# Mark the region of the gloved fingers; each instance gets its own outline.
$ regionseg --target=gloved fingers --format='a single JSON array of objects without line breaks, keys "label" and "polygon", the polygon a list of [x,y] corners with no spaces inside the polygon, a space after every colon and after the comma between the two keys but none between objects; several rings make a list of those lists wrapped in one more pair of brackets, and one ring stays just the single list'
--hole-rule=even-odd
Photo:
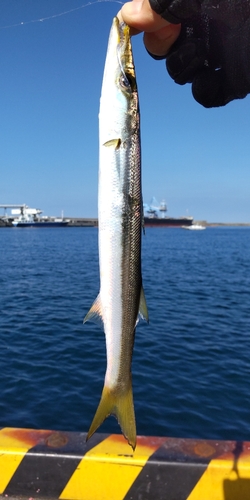
[{"label": "gloved fingers", "polygon": [[204,67],[207,55],[204,41],[200,39],[190,38],[179,44],[178,41],[169,54],[166,59],[166,64],[167,70],[172,79],[177,83],[181,85],[192,82],[196,74],[200,69]]},{"label": "gloved fingers", "polygon": [[163,18],[171,23],[176,24],[182,23],[181,22],[191,18],[196,15],[200,13],[201,9],[201,1],[197,0],[149,0],[152,9]]},{"label": "gloved fingers", "polygon": [[223,69],[216,70],[209,68],[205,68],[195,75],[192,85],[192,90],[193,96],[197,102],[207,108],[224,106],[231,101],[235,99],[235,94],[232,88],[226,78]]},{"label": "gloved fingers", "polygon": [[242,25],[250,16],[250,2],[242,0],[217,0],[216,2],[213,0],[149,0],[152,9],[158,14],[171,23],[181,23],[184,21],[192,19],[195,15],[202,15],[206,14],[209,18],[219,21],[221,21],[231,28]]}]

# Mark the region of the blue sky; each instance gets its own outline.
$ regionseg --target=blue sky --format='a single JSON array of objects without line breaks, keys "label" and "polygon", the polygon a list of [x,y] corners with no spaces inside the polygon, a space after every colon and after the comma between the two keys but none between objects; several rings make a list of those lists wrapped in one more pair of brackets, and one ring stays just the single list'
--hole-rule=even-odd
[{"label": "blue sky", "polygon": [[[84,2],[80,0],[0,0],[0,174],[0,203],[25,203],[31,207],[40,208],[48,215],[59,215],[63,209],[65,216],[89,217],[97,215],[98,151],[98,112],[102,77],[108,37],[112,19],[120,8],[119,2]],[[160,201],[164,198],[168,206],[168,215],[177,216],[188,214],[199,220],[230,222],[250,222],[250,98],[231,103],[224,108],[208,110],[203,108],[192,99],[190,86],[179,87],[172,82],[165,69],[164,62],[154,61],[145,51],[141,35],[133,38],[133,46],[139,91],[141,115],[143,196],[146,203],[154,196]]]}]

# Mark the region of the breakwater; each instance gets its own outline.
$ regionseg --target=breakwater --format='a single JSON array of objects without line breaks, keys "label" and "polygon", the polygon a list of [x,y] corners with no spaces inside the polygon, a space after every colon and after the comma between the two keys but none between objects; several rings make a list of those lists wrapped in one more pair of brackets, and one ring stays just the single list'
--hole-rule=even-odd
[{"label": "breakwater", "polygon": [[98,225],[98,220],[97,218],[66,218],[67,221],[69,219],[68,226],[71,227],[97,227]]}]

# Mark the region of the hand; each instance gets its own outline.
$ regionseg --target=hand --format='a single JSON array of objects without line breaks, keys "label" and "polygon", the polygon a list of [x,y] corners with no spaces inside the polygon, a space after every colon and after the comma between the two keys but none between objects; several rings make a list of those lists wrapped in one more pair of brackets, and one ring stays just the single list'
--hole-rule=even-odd
[{"label": "hand", "polygon": [[178,37],[181,29],[180,25],[171,24],[153,11],[148,0],[134,0],[125,4],[124,4],[118,16],[132,28],[131,33],[132,35],[137,34],[143,31],[144,33],[144,43],[147,50],[152,54],[161,58],[166,55],[170,48]]},{"label": "hand", "polygon": [[[194,98],[205,107],[213,107],[222,106],[235,99],[244,98],[250,91],[250,0],[244,0],[190,0],[149,0],[154,11],[151,15],[148,0],[135,0],[132,2],[124,5],[121,11],[125,21],[130,25],[139,30],[145,30],[144,42],[148,51],[154,56],[165,56],[167,69],[174,81],[179,84],[192,83],[192,90]],[[162,25],[165,19],[173,23],[181,23],[181,33],[179,24],[168,24]]]}]

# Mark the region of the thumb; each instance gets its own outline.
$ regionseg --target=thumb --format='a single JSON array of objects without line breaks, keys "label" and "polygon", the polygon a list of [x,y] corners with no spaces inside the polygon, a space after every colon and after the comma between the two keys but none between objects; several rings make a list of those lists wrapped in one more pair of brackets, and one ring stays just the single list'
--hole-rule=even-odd
[{"label": "thumb", "polygon": [[128,2],[124,4],[120,12],[123,21],[131,27],[139,31],[153,32],[160,29],[165,26],[169,24],[166,20],[164,20],[161,16],[157,14],[152,10],[148,0],[133,0],[132,2]]},{"label": "thumb", "polygon": [[166,56],[169,50],[173,44],[177,39],[180,33],[181,29],[181,25],[170,24],[152,33],[147,33],[149,32],[144,33],[144,43],[146,48],[150,54],[161,57]]}]

